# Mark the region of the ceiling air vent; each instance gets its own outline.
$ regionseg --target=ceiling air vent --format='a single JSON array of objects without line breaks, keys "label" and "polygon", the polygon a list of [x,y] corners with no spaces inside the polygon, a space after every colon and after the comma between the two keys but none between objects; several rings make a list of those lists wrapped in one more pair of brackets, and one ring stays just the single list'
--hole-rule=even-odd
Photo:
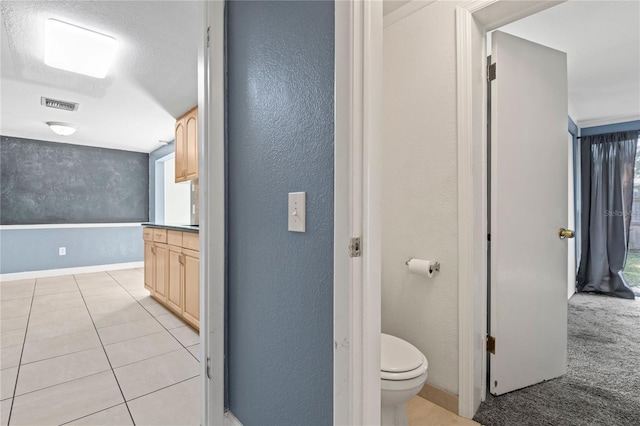
[{"label": "ceiling air vent", "polygon": [[70,102],[52,99],[44,97],[41,97],[41,104],[46,107],[59,109],[69,111],[77,111],[79,104],[77,103]]}]

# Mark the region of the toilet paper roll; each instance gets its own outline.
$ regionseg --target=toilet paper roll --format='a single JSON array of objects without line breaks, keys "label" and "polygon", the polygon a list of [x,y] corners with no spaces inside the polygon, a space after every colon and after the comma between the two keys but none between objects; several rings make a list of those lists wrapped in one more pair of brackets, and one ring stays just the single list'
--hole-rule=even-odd
[{"label": "toilet paper roll", "polygon": [[408,263],[409,272],[418,275],[430,278],[433,276],[435,271],[437,270],[438,262],[433,260],[411,259]]}]

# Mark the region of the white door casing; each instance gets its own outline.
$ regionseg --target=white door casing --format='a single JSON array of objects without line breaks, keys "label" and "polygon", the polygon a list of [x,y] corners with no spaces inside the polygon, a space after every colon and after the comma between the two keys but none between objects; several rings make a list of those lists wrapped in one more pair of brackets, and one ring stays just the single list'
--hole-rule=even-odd
[{"label": "white door casing", "polygon": [[492,37],[492,63],[497,65],[497,78],[491,82],[491,274],[490,334],[495,338],[495,353],[490,355],[490,393],[498,395],[560,376],[566,372],[567,316],[567,241],[559,239],[558,229],[567,226],[568,214],[567,171],[567,149],[566,145],[568,106],[566,54],[496,30]]}]

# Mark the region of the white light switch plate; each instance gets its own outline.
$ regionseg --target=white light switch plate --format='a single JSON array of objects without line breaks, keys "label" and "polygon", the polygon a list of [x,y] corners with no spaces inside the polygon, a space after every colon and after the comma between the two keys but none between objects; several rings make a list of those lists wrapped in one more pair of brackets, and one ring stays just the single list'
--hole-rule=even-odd
[{"label": "white light switch plate", "polygon": [[295,192],[288,194],[288,230],[294,232],[306,232],[306,192]]}]

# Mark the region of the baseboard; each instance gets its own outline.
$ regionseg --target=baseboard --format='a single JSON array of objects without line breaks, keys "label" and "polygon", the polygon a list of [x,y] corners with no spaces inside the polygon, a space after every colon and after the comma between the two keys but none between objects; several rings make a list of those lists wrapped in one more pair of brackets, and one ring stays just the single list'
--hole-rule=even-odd
[{"label": "baseboard", "polygon": [[418,394],[421,397],[429,401],[454,413],[454,414],[458,414],[459,396],[452,394],[426,383]]},{"label": "baseboard", "polygon": [[227,410],[225,413],[224,422],[224,426],[243,426],[241,422],[235,417],[231,411]]},{"label": "baseboard", "polygon": [[77,274],[99,272],[117,270],[139,268],[145,267],[143,260],[138,262],[133,262],[113,264],[100,265],[80,267],[34,271],[30,271],[14,273],[0,274],[0,281],[7,281],[39,278],[68,275]]}]

